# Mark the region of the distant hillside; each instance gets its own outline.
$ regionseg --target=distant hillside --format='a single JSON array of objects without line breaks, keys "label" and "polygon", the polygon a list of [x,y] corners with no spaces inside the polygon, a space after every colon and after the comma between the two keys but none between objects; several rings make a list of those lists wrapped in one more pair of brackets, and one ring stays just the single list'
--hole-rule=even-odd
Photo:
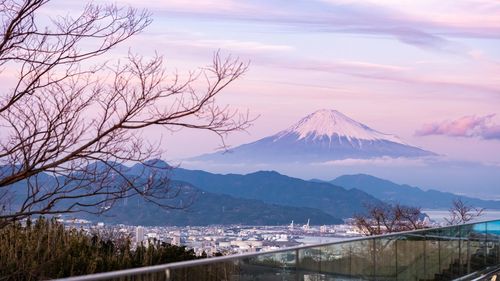
[{"label": "distant hillside", "polygon": [[341,187],[333,185],[329,183],[317,183],[303,180],[282,175],[276,172],[262,171],[245,175],[230,174],[226,175],[214,174],[202,171],[189,170],[178,168],[172,171],[172,178],[191,183],[199,188],[209,192],[228,195],[241,198],[261,200],[268,203],[290,206],[303,207],[307,207],[319,209],[335,217],[344,218],[350,217],[365,210],[365,203],[374,204],[379,204],[383,202],[362,191],[355,189],[347,190]]},{"label": "distant hillside", "polygon": [[[288,224],[292,221],[303,225],[309,218],[312,224],[340,224],[342,220],[317,209],[302,207],[285,206],[267,203],[257,200],[243,199],[221,194],[216,194],[201,190],[188,183],[173,181],[170,184],[174,194],[179,190],[179,195],[173,199],[161,202],[173,206],[177,206],[191,202],[186,209],[164,209],[137,196],[116,202],[109,211],[100,216],[83,213],[70,214],[73,216],[115,224],[148,225],[176,225],[180,226],[189,225],[230,224],[255,225],[283,225]],[[15,184],[11,190],[15,190],[12,205],[14,209],[18,208],[25,198],[27,190],[26,180]],[[43,184],[47,186],[55,184],[55,180],[51,175],[42,174]],[[137,172],[137,167],[130,168],[123,166],[122,171],[129,174]],[[77,201],[84,204],[89,199],[81,198]],[[70,200],[64,204],[71,204]]]},{"label": "distant hillside", "polygon": [[164,209],[153,204],[145,202],[142,198],[129,199],[127,203],[121,202],[101,216],[85,215],[85,218],[111,223],[120,223],[134,225],[174,225],[178,226],[193,225],[233,224],[252,225],[288,225],[292,220],[297,223],[304,224],[309,218],[313,224],[340,224],[341,220],[316,209],[300,207],[291,207],[269,204],[258,200],[240,199],[225,195],[215,194],[203,191],[185,183],[172,182],[173,185],[182,185],[181,189],[182,193],[176,200],[194,201],[190,206],[183,210]]},{"label": "distant hillside", "polygon": [[341,176],[329,182],[330,183],[352,189],[359,189],[380,199],[388,203],[401,203],[406,205],[417,206],[424,208],[428,208],[439,209],[437,208],[447,209],[451,206],[451,202],[455,199],[459,198],[471,205],[489,209],[500,209],[500,202],[491,200],[483,200],[435,190],[429,190],[425,191],[417,187],[397,184],[393,182],[368,175],[361,174],[355,175],[347,175]]}]

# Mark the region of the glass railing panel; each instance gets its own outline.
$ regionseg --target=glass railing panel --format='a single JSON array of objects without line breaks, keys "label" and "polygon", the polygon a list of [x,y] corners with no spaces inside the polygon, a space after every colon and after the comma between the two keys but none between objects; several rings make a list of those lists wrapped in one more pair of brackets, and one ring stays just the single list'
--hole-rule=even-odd
[{"label": "glass railing panel", "polygon": [[298,280],[325,280],[326,275],[323,272],[323,247],[315,247],[302,249],[297,250],[299,259],[298,260],[297,270]]},{"label": "glass railing panel", "polygon": [[478,244],[473,238],[471,241],[471,237],[474,237],[474,225],[463,225],[459,226],[460,230],[460,239],[461,237],[460,244],[460,265],[461,265],[459,274],[466,275],[472,272],[473,268],[472,263],[471,265],[471,260],[473,260],[473,255],[477,248]]},{"label": "glass railing panel", "polygon": [[198,280],[203,281],[232,280],[240,280],[240,273],[238,261],[231,262],[224,262],[216,263],[205,265],[193,266],[184,268],[172,269],[165,271],[166,279],[161,278],[159,279],[150,279],[151,281],[155,280],[176,281],[183,281]]},{"label": "glass railing panel", "polygon": [[374,276],[375,272],[375,262],[374,241],[373,237],[368,239],[355,241],[350,242],[351,246],[351,276],[369,280]]},{"label": "glass railing panel", "polygon": [[334,244],[321,247],[321,270],[325,275],[335,277],[351,276],[351,243],[342,243],[338,244]]},{"label": "glass railing panel", "polygon": [[425,238],[420,234],[401,234],[396,241],[397,252],[396,250],[397,268],[397,280],[419,280],[425,276]]},{"label": "glass railing panel", "polygon": [[306,272],[321,272],[321,248],[305,248],[307,249],[302,249],[298,250],[298,256],[299,256],[297,268],[298,270]]},{"label": "glass railing panel", "polygon": [[471,272],[479,270],[485,268],[486,264],[487,247],[486,238],[487,232],[487,228],[486,223],[478,223],[471,225],[466,225],[462,226],[464,233],[464,238],[466,238],[468,242],[467,247],[468,262],[468,266]]},{"label": "glass railing panel", "polygon": [[492,222],[486,222],[487,235],[486,240],[487,238],[487,247],[488,251],[486,264],[490,266],[500,264],[500,221],[496,221]]},{"label": "glass railing panel", "polygon": [[[171,281],[174,279],[169,278],[169,274],[166,270],[162,270],[160,271],[153,272],[147,273],[133,274],[117,277],[112,277],[103,279],[99,279],[99,280],[106,281]],[[191,280],[188,274],[188,273],[191,274],[191,272],[186,270],[186,275],[182,276],[178,275],[175,280],[183,281],[186,280]]]},{"label": "glass railing panel", "polygon": [[441,277],[446,280],[452,279],[458,275],[459,264],[460,256],[461,248],[460,250],[461,244],[460,240],[461,238],[461,233],[459,227],[446,227],[448,228],[438,229],[432,232],[442,238],[438,241],[439,253],[438,251],[439,263],[439,270]]},{"label": "glass railing panel", "polygon": [[224,262],[211,263],[211,264],[172,269],[169,270],[170,281],[187,281],[191,280],[208,281],[226,280],[231,281],[260,280],[297,280],[296,261],[296,251],[285,251],[280,253],[264,254],[247,258],[242,258]]},{"label": "glass railing panel", "polygon": [[450,269],[452,274],[453,278],[465,275],[468,271],[467,267],[468,261],[467,257],[468,253],[467,247],[468,241],[467,232],[467,228],[465,228],[461,225],[450,227],[449,236],[446,238],[453,242],[456,248],[454,252]]},{"label": "glass railing panel", "polygon": [[231,280],[285,280],[283,281],[291,280],[296,281],[298,276],[296,265],[297,263],[297,251],[292,250],[290,251],[286,251],[275,253],[264,254],[239,260],[238,267],[239,271],[238,275],[239,279],[228,279]]},{"label": "glass railing panel", "polygon": [[398,275],[397,266],[397,240],[398,240],[397,236],[387,236],[389,237],[378,238],[374,240],[375,262],[375,280],[397,280],[397,273]]},{"label": "glass railing panel", "polygon": [[470,228],[466,225],[461,225],[456,227],[460,228],[459,229],[459,237],[458,235],[460,245],[459,246],[460,253],[459,254],[459,261],[458,270],[455,270],[458,272],[458,276],[462,276],[471,273],[470,262],[471,253],[470,248],[470,243],[469,238]]},{"label": "glass railing panel", "polygon": [[440,263],[441,251],[440,247],[443,240],[447,240],[446,238],[441,236],[440,233],[433,230],[429,230],[422,233],[425,237],[424,248],[425,246],[425,261],[424,259],[425,267],[425,277],[424,279],[428,280],[432,280],[436,278],[436,274],[440,274],[442,270],[441,264]]}]

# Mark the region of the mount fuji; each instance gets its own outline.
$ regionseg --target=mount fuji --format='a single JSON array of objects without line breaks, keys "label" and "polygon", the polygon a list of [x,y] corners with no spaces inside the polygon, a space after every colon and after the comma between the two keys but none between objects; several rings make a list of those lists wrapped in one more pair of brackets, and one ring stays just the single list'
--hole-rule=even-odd
[{"label": "mount fuji", "polygon": [[350,118],[338,111],[323,109],[308,115],[287,129],[265,138],[233,148],[228,152],[219,152],[198,156],[190,160],[207,161],[218,163],[278,163],[301,162],[315,162],[348,159],[366,159],[380,157],[414,157],[433,156],[437,154],[406,143],[396,136],[379,132]]}]

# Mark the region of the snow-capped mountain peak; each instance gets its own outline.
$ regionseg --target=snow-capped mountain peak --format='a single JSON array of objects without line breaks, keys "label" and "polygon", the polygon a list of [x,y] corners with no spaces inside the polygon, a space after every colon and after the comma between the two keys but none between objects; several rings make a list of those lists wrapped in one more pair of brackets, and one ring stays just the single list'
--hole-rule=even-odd
[{"label": "snow-capped mountain peak", "polygon": [[382,133],[372,129],[367,126],[356,121],[336,110],[322,109],[308,115],[286,130],[279,132],[276,136],[276,140],[286,136],[297,135],[299,140],[304,139],[310,139],[314,140],[326,137],[331,139],[336,138],[345,138],[349,141],[358,140],[373,141],[388,141],[406,145],[403,141],[396,136]]},{"label": "snow-capped mountain peak", "polygon": [[435,153],[405,143],[396,136],[382,133],[356,121],[337,111],[323,109],[315,112],[303,118],[298,122],[287,129],[270,136],[233,148],[230,153],[220,152],[202,155],[193,159],[200,161],[220,161],[224,163],[255,163],[259,164],[266,163],[318,163],[346,159],[367,159],[381,157],[397,158],[402,157],[420,157],[435,156]]}]

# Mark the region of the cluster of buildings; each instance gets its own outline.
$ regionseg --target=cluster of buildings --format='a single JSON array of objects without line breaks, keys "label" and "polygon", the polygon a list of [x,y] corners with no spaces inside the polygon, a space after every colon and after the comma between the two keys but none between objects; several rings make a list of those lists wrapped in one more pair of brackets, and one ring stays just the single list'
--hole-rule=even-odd
[{"label": "cluster of buildings", "polygon": [[303,226],[296,226],[292,224],[288,226],[199,226],[173,227],[154,227],[134,226],[134,242],[136,246],[141,243],[146,244],[150,241],[160,241],[179,246],[184,246],[194,250],[196,254],[201,255],[203,252],[210,256],[212,256],[218,253],[225,254],[236,254],[252,252],[268,251],[286,247],[327,242],[332,242],[351,237],[361,236],[354,226],[348,225],[337,225],[311,226],[307,224]]},{"label": "cluster of buildings", "polygon": [[354,226],[348,224],[336,225],[310,226],[309,223],[302,225],[291,224],[286,226],[242,226],[238,225],[196,226],[187,226],[183,227],[173,226],[150,226],[108,225],[101,223],[94,224],[90,222],[79,220],[80,227],[90,232],[102,230],[118,232],[132,237],[133,247],[141,244],[146,245],[154,241],[163,242],[179,246],[184,246],[195,251],[198,256],[206,253],[209,257],[220,253],[224,255],[266,251],[287,247],[320,243],[334,242],[340,240],[361,235]]}]

